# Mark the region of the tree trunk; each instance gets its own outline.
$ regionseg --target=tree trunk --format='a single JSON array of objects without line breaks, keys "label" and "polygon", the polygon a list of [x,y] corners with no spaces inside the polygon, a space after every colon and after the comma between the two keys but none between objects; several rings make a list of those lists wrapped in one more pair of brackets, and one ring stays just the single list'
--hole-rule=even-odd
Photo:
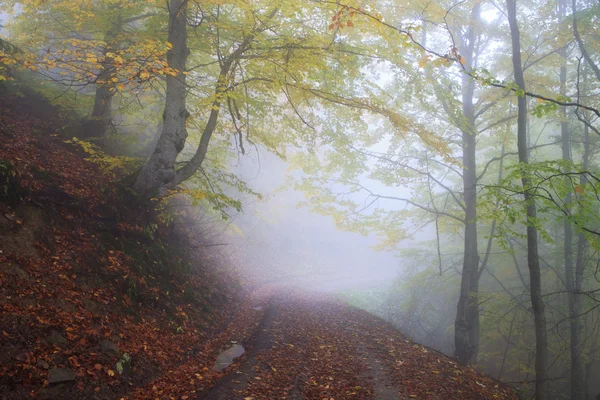
[{"label": "tree trunk", "polygon": [[[587,238],[583,232],[579,232],[577,236],[577,249],[575,265],[575,274],[573,282],[573,289],[570,293],[573,301],[569,303],[571,315],[570,324],[571,344],[570,342],[571,360],[571,398],[575,400],[580,399],[585,399],[586,393],[585,387],[586,387],[582,355],[582,342],[581,338],[582,328],[582,297],[581,293],[582,289],[583,275],[586,262],[587,246],[588,248]],[[589,129],[587,125],[583,125],[584,137],[583,170],[587,171],[589,167],[590,148],[589,137]],[[586,184],[586,176],[580,175],[580,185]]]},{"label": "tree trunk", "polygon": [[111,81],[115,71],[113,58],[108,56],[117,46],[117,38],[122,28],[121,18],[117,18],[111,29],[105,34],[105,41],[106,45],[103,54],[102,69],[97,78],[93,109],[89,120],[84,125],[85,137],[105,139],[106,135],[112,119],[112,106],[114,94],[114,85]]},{"label": "tree trunk", "polygon": [[183,150],[187,136],[186,121],[190,114],[186,108],[186,77],[184,73],[189,52],[187,45],[187,19],[186,15],[188,0],[169,0],[169,13],[168,40],[172,47],[167,56],[168,66],[178,71],[177,76],[166,75],[166,101],[163,116],[164,123],[162,132],[153,153],[147,162],[139,171],[133,188],[141,195],[147,197],[162,194],[176,185],[176,176],[175,165],[178,154]]},{"label": "tree trunk", "polygon": [[[529,187],[530,178],[528,170],[524,169],[522,173],[522,183],[525,198],[527,221],[527,254],[530,277],[530,295],[534,317],[536,344],[536,353],[535,368],[536,372],[535,395],[536,400],[545,400],[547,396],[547,377],[548,360],[545,307],[542,295],[541,276],[538,251],[538,234],[534,224],[537,214],[536,204]],[[512,51],[512,58],[515,82],[520,89],[525,93],[525,82],[521,58],[520,35],[517,20],[516,0],[507,0],[507,13],[511,33]],[[525,94],[521,93],[518,98],[518,146],[519,162],[525,167],[529,164],[527,142],[527,107]]]},{"label": "tree trunk", "polygon": [[[580,348],[580,331],[579,327],[580,323],[579,310],[576,311],[575,302],[574,264],[573,255],[573,227],[571,222],[565,218],[564,223],[564,258],[565,280],[567,288],[567,297],[570,317],[569,321],[570,335],[570,360],[571,364],[570,375],[570,395],[571,400],[584,400],[584,380]],[[562,158],[568,161],[572,161],[571,149],[571,134],[568,123],[566,107],[561,107],[560,113],[561,119],[560,127],[561,131]],[[561,57],[560,78],[560,92],[563,97],[567,95],[566,85],[567,81],[567,48],[564,47],[558,52]],[[558,7],[559,17],[561,21],[565,20],[567,9],[566,0],[559,0]],[[564,201],[565,206],[570,209],[573,195],[569,190],[566,195]],[[570,185],[570,178],[565,177],[565,184]],[[582,254],[578,253],[578,258],[577,262],[580,263]],[[566,174],[571,170],[565,170]]]},{"label": "tree trunk", "polygon": [[105,60],[102,64],[103,68],[99,75],[95,93],[93,109],[89,120],[85,124],[84,129],[86,137],[97,138],[104,139],[112,119],[112,105],[114,94],[112,87],[109,83],[114,71],[112,60],[105,56]]},{"label": "tree trunk", "polygon": [[592,70],[599,81],[600,79],[600,68],[594,61],[587,50],[582,39],[578,28],[577,11],[577,0],[572,0],[572,8],[573,24],[572,22],[573,29],[573,33],[577,43],[580,51],[584,59],[588,65]]},{"label": "tree trunk", "polygon": [[[463,160],[463,183],[465,214],[464,252],[460,292],[457,307],[457,313],[455,323],[455,357],[460,361],[467,364],[476,364],[479,346],[479,306],[478,301],[479,263],[477,223],[477,199],[476,186],[477,182],[476,167],[476,138],[475,117],[473,100],[475,83],[466,73],[462,75],[462,111],[464,119],[461,124]],[[468,29],[460,50],[461,55],[466,61],[465,66],[467,70],[473,69],[474,49],[476,37],[475,31],[479,20],[480,6],[478,2],[473,8],[471,24]]]}]

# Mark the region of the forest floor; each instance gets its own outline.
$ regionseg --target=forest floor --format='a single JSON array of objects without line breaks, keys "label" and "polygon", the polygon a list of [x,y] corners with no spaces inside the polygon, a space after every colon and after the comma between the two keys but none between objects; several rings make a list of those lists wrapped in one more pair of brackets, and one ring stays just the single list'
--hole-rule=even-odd
[{"label": "forest floor", "polygon": [[[86,159],[77,146],[66,144],[57,110],[28,97],[0,94],[0,269],[0,400],[27,399],[266,399],[517,399],[515,392],[490,378],[439,353],[409,341],[382,319],[326,296],[297,292],[274,285],[262,286],[244,280],[232,266],[236,260],[198,255],[184,260],[159,232],[149,230],[146,221],[121,196],[113,176]],[[221,372],[212,368],[222,352],[234,344],[242,345],[247,351]]]},{"label": "forest floor", "polygon": [[243,361],[231,367],[227,376],[216,383],[214,387],[202,393],[200,399],[212,400],[251,399],[331,400],[338,399],[375,399],[382,400],[405,399],[516,399],[515,394],[500,383],[433,350],[409,341],[391,326],[379,318],[324,295],[283,289],[270,298],[263,321],[253,339],[251,349]]}]

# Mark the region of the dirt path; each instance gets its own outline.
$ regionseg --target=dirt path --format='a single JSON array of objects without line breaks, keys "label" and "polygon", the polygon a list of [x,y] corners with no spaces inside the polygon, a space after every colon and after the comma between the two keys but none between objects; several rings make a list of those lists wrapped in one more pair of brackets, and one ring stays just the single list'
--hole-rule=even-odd
[{"label": "dirt path", "polygon": [[282,293],[272,298],[260,327],[248,345],[249,351],[244,359],[225,370],[226,375],[211,388],[201,393],[199,399],[214,400],[315,400],[370,399],[383,400],[406,399],[516,399],[512,393],[491,379],[440,354],[408,341],[382,320],[363,311],[325,297],[303,293]]},{"label": "dirt path", "polygon": [[202,392],[198,399],[215,400],[228,400],[242,397],[238,394],[249,385],[250,381],[258,376],[257,373],[264,367],[261,363],[259,359],[261,353],[275,345],[274,320],[278,310],[277,304],[278,299],[273,297],[264,315],[263,320],[252,340],[252,348],[244,360],[238,368],[227,375],[209,390]]},{"label": "dirt path", "polygon": [[362,377],[373,383],[374,399],[381,400],[391,400],[401,398],[399,394],[399,389],[395,387],[392,379],[387,371],[385,358],[378,354],[373,347],[368,347],[367,344],[361,343],[357,350],[359,355],[368,367]]},{"label": "dirt path", "polygon": [[341,315],[332,308],[336,304],[327,302],[322,299],[297,297],[291,298],[280,295],[272,299],[263,321],[253,340],[252,348],[243,362],[232,370],[211,389],[202,393],[199,398],[209,400],[258,399],[339,399],[343,398],[392,400],[400,398],[379,357],[369,343],[361,340],[370,337],[359,333],[351,325],[344,326],[347,321],[343,318],[332,318],[332,314]]}]

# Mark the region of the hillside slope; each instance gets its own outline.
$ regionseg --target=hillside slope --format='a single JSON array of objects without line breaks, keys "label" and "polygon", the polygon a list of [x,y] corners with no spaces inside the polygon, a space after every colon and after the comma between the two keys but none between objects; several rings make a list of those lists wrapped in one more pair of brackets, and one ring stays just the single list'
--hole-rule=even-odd
[{"label": "hillside slope", "polygon": [[[168,238],[153,226],[112,180],[95,165],[83,159],[75,146],[65,144],[55,110],[42,103],[32,106],[39,99],[4,94],[0,99],[0,189],[0,348],[0,394],[2,399],[314,399],[516,399],[515,393],[491,379],[440,354],[406,340],[381,319],[331,299],[271,286],[250,291],[241,286],[231,261],[196,253],[184,258],[177,244],[167,244]],[[247,351],[222,371],[215,371],[213,367],[222,350],[240,343]]]},{"label": "hillside slope", "polygon": [[[136,209],[127,205],[116,185],[93,164],[82,159],[76,146],[67,145],[61,135],[61,122],[54,119],[55,111],[35,96],[4,95],[0,99],[0,180],[0,321],[0,398],[82,399],[147,398],[170,390],[168,377],[191,359],[188,373],[194,375],[210,364],[227,341],[247,338],[262,316],[243,304],[243,291],[232,271],[222,267],[223,262],[198,255],[184,259],[176,246],[168,245]],[[229,326],[234,319],[247,321],[245,327]]]}]

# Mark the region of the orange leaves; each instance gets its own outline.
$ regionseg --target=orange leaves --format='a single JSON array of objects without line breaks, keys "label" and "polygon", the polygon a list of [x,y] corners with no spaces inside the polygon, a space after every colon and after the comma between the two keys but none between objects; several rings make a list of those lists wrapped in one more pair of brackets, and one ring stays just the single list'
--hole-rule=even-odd
[{"label": "orange leaves", "polygon": [[63,40],[56,39],[48,46],[47,51],[33,52],[22,52],[14,54],[0,53],[0,63],[33,71],[52,71],[59,74],[62,82],[80,82],[97,83],[107,85],[120,93],[128,89],[139,89],[166,75],[177,76],[178,72],[168,67],[166,56],[171,44],[157,40],[146,40],[124,47],[106,51],[107,43],[97,40],[84,40],[68,38]]},{"label": "orange leaves", "polygon": [[[354,27],[354,23],[351,19],[357,14],[357,11],[347,6],[340,9],[332,18],[332,23],[328,26],[328,30],[332,30],[337,28],[342,29],[346,27]],[[365,11],[361,9],[359,10],[362,14]]]},{"label": "orange leaves", "polygon": [[70,365],[73,367],[81,367],[81,366],[77,358],[78,357],[72,356],[68,358]]},{"label": "orange leaves", "polygon": [[448,59],[452,59],[453,58],[460,63],[460,64],[465,65],[467,60],[464,57],[460,55],[458,50],[456,47],[452,47],[448,53],[444,56]]}]

